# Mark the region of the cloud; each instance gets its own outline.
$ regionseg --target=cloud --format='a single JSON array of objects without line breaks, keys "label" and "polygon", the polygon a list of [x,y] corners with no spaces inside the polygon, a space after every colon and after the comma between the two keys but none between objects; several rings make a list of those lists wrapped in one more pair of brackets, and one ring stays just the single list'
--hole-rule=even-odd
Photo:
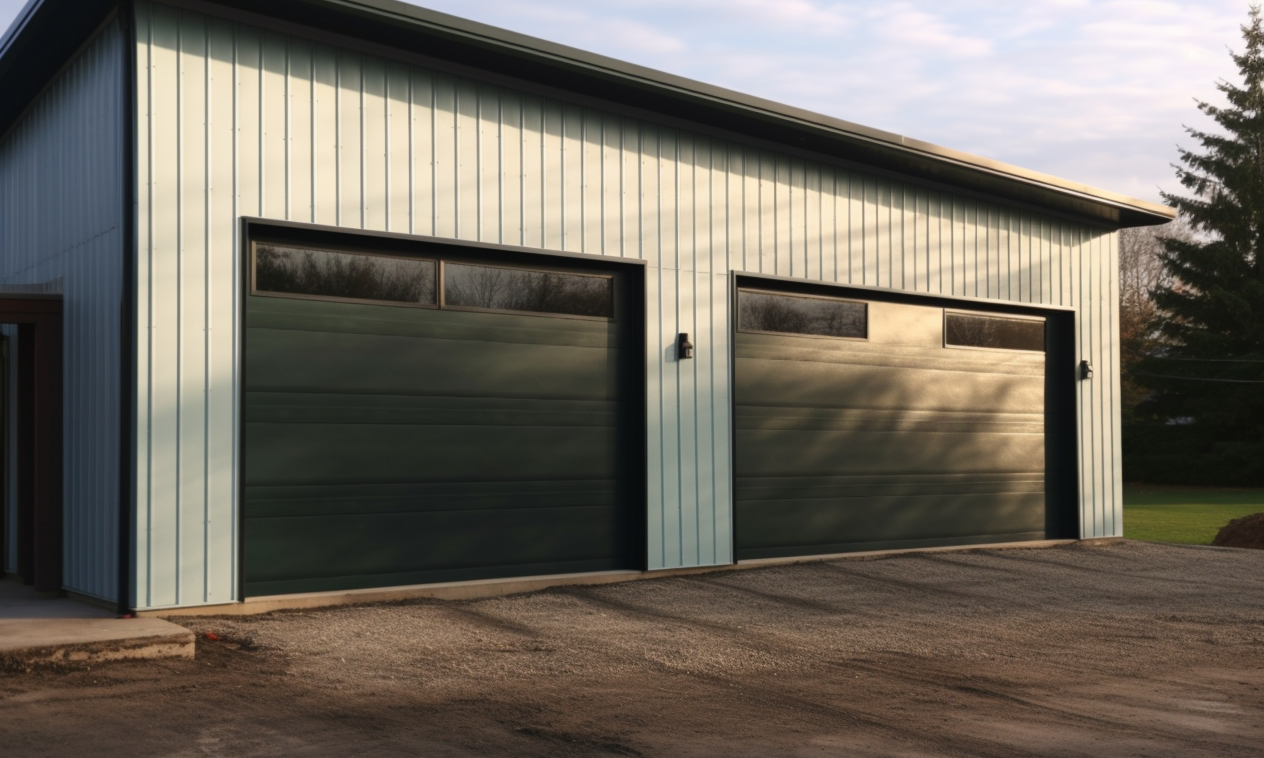
[{"label": "cloud", "polygon": [[866,13],[866,27],[872,31],[873,35],[907,55],[914,50],[918,57],[971,58],[986,57],[993,53],[993,43],[989,39],[967,32],[957,24],[951,23],[941,16],[925,12],[906,2],[879,6]]}]

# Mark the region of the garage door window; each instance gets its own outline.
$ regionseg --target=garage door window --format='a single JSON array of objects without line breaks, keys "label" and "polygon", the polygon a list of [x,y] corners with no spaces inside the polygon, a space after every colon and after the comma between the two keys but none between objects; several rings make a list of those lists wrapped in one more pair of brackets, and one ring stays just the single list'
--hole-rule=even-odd
[{"label": "garage door window", "polygon": [[831,298],[787,295],[747,290],[739,290],[739,330],[745,332],[776,333],[864,339],[868,336],[867,307],[865,303]]},{"label": "garage door window", "polygon": [[1025,319],[987,315],[945,312],[945,345],[950,346],[1045,352],[1045,319]]},{"label": "garage door window", "polygon": [[461,264],[444,261],[444,306],[451,308],[574,316],[610,319],[614,312],[613,281],[611,277],[536,270],[512,267]]},{"label": "garage door window", "polygon": [[353,251],[341,251],[259,242],[254,245],[251,292],[256,295],[446,309],[531,314],[610,320],[614,319],[614,282],[611,276],[552,271],[510,266],[471,264]]},{"label": "garage door window", "polygon": [[254,250],[253,293],[277,296],[341,300],[355,302],[377,302],[422,307],[436,307],[436,262],[431,260],[293,247],[259,243]]}]

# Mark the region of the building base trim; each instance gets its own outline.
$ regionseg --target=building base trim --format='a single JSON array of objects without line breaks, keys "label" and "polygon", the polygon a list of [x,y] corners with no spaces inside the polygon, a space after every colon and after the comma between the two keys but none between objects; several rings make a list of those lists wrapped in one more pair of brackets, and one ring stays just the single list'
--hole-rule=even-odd
[{"label": "building base trim", "polygon": [[395,587],[266,596],[233,603],[144,609],[135,612],[139,617],[201,616],[236,616],[261,614],[285,610],[300,610],[340,606],[396,602],[420,599],[449,600],[470,600],[528,593],[556,587],[605,585],[633,581],[722,572],[791,564],[880,557],[914,553],[1034,548],[1047,548],[1080,542],[1074,538],[967,546],[954,546],[856,552],[839,554],[746,560],[738,563],[643,571],[627,570],[464,581]]}]

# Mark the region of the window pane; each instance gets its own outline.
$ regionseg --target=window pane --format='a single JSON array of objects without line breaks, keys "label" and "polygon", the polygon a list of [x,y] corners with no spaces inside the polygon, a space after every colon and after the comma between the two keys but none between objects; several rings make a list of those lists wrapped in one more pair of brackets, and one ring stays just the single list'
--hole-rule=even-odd
[{"label": "window pane", "polygon": [[434,261],[261,244],[257,244],[255,258],[255,291],[264,292],[409,304],[435,305],[436,265]]},{"label": "window pane", "polygon": [[501,267],[459,264],[447,262],[445,266],[445,305],[451,306],[498,310],[612,318],[614,311],[612,278]]},{"label": "window pane", "polygon": [[981,347],[1016,350],[1045,351],[1045,320],[1027,320],[989,316],[948,313],[946,317],[946,344],[956,346]]},{"label": "window pane", "polygon": [[819,298],[789,296],[745,291],[739,291],[739,330],[860,338],[867,338],[867,307],[865,303]]}]

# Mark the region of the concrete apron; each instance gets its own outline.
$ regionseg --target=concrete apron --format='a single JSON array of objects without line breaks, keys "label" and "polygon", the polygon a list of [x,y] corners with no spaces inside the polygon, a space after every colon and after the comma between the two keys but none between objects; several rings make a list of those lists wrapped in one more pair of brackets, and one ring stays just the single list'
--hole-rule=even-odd
[{"label": "concrete apron", "polygon": [[179,657],[190,658],[194,656],[194,634],[187,629],[157,618],[117,618],[113,612],[80,601],[37,592],[14,577],[0,579],[0,671],[19,671],[40,665]]},{"label": "concrete apron", "polygon": [[465,581],[394,587],[306,593],[249,598],[244,601],[223,604],[154,608],[137,611],[138,616],[151,617],[252,615],[279,611],[394,602],[418,599],[451,600],[471,600],[534,592],[554,587],[599,585],[691,575],[745,570],[778,565],[839,560],[859,560],[903,554],[1011,549],[1036,549],[1076,543],[1091,544],[1114,544],[1123,538],[1103,538],[1086,540],[1062,539],[976,545],[913,548],[751,560],[730,564],[646,571],[629,570]]}]

